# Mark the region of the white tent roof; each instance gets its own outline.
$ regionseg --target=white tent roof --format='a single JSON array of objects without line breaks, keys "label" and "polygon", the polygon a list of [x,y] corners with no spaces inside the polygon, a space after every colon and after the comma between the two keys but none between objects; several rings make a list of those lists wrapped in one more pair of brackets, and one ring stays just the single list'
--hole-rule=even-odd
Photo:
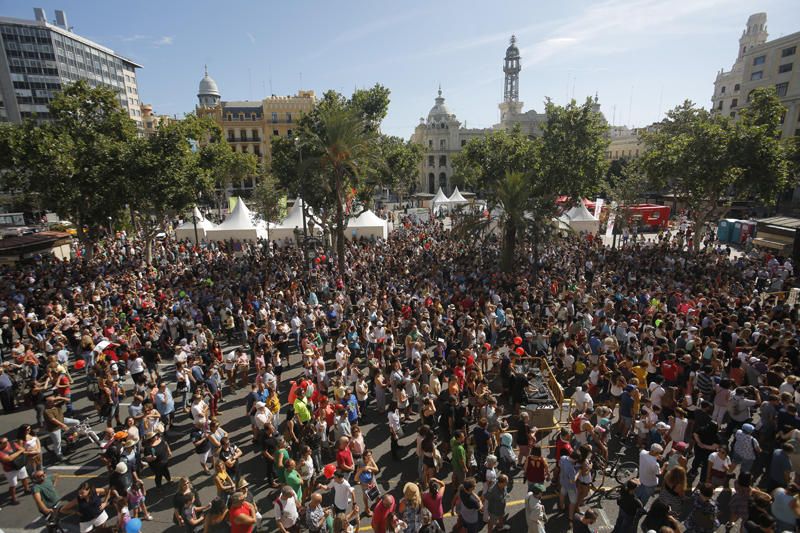
[{"label": "white tent roof", "polygon": [[438,203],[444,203],[448,202],[448,198],[447,197],[443,192],[441,187],[440,186],[436,194],[431,201],[431,205],[434,205]]},{"label": "white tent roof", "polygon": [[448,203],[455,204],[464,204],[469,203],[463,196],[456,185],[452,194],[448,200]]},{"label": "white tent roof", "polygon": [[588,210],[582,202],[576,206],[569,210],[566,214],[571,221],[597,221],[598,219],[591,213]]},{"label": "white tent roof", "polygon": [[[271,227],[294,229],[295,227],[302,228],[303,226],[303,208],[304,202],[301,198],[297,198],[292,206],[289,210],[284,220]],[[307,206],[308,214],[313,213]]]},{"label": "white tent roof", "polygon": [[250,211],[245,204],[242,198],[237,198],[237,201],[233,211],[230,214],[224,221],[214,229],[218,231],[255,230],[256,226],[253,222],[253,217]]},{"label": "white tent roof", "polygon": [[184,230],[190,230],[194,231],[195,224],[194,221],[197,220],[197,230],[213,230],[216,226],[204,217],[197,207],[194,207],[192,215],[182,224],[175,228],[175,231]]},{"label": "white tent roof", "polygon": [[351,218],[348,223],[348,228],[365,227],[369,227],[386,226],[387,221],[379,217],[371,210],[365,210],[362,214],[355,218]]}]

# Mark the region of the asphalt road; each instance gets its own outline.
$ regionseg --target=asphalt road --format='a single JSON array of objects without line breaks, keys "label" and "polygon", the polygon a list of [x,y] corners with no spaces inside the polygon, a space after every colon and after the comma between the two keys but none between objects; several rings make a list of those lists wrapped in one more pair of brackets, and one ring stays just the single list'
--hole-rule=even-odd
[{"label": "asphalt road", "polygon": [[[265,518],[262,525],[262,531],[277,531],[273,521],[272,503],[278,493],[263,482],[264,462],[251,445],[249,421],[245,415],[245,389],[231,395],[226,389],[226,396],[220,404],[220,419],[223,427],[244,453],[241,463],[243,477],[248,480],[258,508]],[[413,446],[416,421],[404,427],[406,436],[402,440],[404,461],[392,461],[385,416],[378,416],[369,406],[366,423],[362,425],[367,446],[372,449],[381,470],[377,480],[382,491],[391,491],[399,500],[404,483],[418,480],[416,455]],[[202,472],[188,435],[191,423],[188,414],[180,414],[167,439],[174,453],[169,465],[173,480],[181,476],[188,476],[198,489],[203,502],[210,501],[216,494],[212,478]],[[67,457],[68,463],[48,467],[48,474],[57,479],[57,489],[63,498],[71,498],[81,481],[95,478],[99,487],[108,484],[106,471],[89,439],[84,439],[74,452]],[[37,510],[31,496],[22,496],[20,505],[9,506],[6,480],[0,480],[0,533],[26,532],[43,530],[44,523]],[[143,532],[161,531],[178,532],[183,530],[173,525],[171,503],[175,488],[174,482],[156,490],[149,469],[145,469],[148,508],[154,517],[154,522],[144,522]],[[527,486],[519,472],[509,496],[508,515],[512,531],[525,531],[524,502]],[[602,497],[602,493],[594,493],[587,502],[600,514],[596,526],[599,532],[610,532],[616,519],[617,505],[615,501]],[[549,518],[546,530],[555,532],[568,530],[565,514],[557,511],[557,498],[549,491],[543,498]],[[0,415],[0,427],[3,433],[12,434],[20,424],[36,422],[32,408],[5,415]],[[74,405],[79,418],[94,417],[94,409],[85,395],[85,378],[81,375],[76,378]],[[295,366],[283,373],[283,385],[299,374],[298,357],[295,353],[291,359]],[[79,531],[76,517],[64,519],[63,525],[67,531]],[[371,531],[369,518],[362,517],[360,531]],[[438,477],[449,481],[449,469],[446,465]],[[456,519],[447,515],[445,522],[449,532]],[[172,372],[171,362],[161,366],[162,374]],[[52,454],[45,454],[45,465],[52,465]],[[122,404],[120,414],[124,417],[127,412],[127,403]],[[448,488],[444,502],[451,502],[452,494]],[[358,503],[361,507],[361,488],[356,488]],[[327,495],[324,504],[330,505],[333,493]],[[606,481],[608,487],[616,484],[612,478]],[[287,394],[284,388],[280,395],[284,402]],[[548,445],[552,433],[541,442]],[[95,424],[95,429],[101,430],[104,424]],[[130,389],[130,378],[126,382],[126,389]]]}]

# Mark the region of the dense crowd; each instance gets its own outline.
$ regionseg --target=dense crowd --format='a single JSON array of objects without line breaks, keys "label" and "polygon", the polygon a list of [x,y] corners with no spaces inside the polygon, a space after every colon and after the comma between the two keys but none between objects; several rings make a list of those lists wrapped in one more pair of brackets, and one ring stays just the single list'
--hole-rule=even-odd
[{"label": "dense crowd", "polygon": [[[552,491],[574,532],[592,531],[598,514],[585,504],[620,449],[638,457],[638,476],[619,487],[617,533],[641,526],[642,531],[713,531],[723,522],[738,523],[744,532],[795,530],[800,512],[800,453],[798,309],[789,290],[796,285],[793,262],[761,252],[734,256],[707,240],[702,252],[691,251],[688,231],[608,249],[597,239],[567,237],[519,251],[514,274],[498,271],[498,242],[460,239],[436,223],[399,227],[387,241],[348,243],[346,268],[340,274],[334,259],[318,249],[307,268],[297,247],[278,248],[267,243],[193,245],[167,240],[157,243],[152,266],[145,264],[141,243],[120,233],[65,263],[46,258],[1,272],[2,359],[0,397],[5,412],[31,405],[31,423],[0,438],[0,455],[12,504],[18,502],[18,485],[31,492],[42,515],[78,513],[82,532],[113,524],[122,531],[149,519],[147,491],[173,491],[174,522],[188,531],[299,531],[338,533],[358,530],[361,517],[368,517],[375,533],[436,533],[444,530],[445,512],[454,511],[457,531],[508,530],[507,498],[515,479],[528,485],[524,514],[529,533],[548,528],[543,497]],[[528,370],[547,361],[571,397],[569,420],[554,431],[552,447],[527,413]],[[109,475],[85,483],[68,499],[60,498],[46,467],[64,460],[62,447],[85,433],[98,448]],[[218,497],[204,504],[189,478],[171,478],[175,420],[189,420],[196,467],[213,478]],[[232,439],[219,419],[223,402],[242,388],[247,395],[236,416],[250,426],[247,439]],[[253,453],[259,458],[259,490],[274,492],[263,518],[240,462]],[[96,432],[74,413],[73,395],[87,393],[104,428]],[[387,490],[380,476],[397,461],[415,480]],[[390,436],[391,453],[377,458],[362,427],[368,421],[372,432]],[[414,434],[414,453],[407,456],[399,441]],[[290,368],[301,373],[289,382],[282,374]]]}]

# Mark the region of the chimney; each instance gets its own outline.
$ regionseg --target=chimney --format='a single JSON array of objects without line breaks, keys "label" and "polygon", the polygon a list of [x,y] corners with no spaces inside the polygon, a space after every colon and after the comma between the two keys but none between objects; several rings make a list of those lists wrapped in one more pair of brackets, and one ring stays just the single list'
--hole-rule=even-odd
[{"label": "chimney", "polygon": [[56,25],[68,31],[69,31],[66,14],[63,10],[55,10],[56,20]]},{"label": "chimney", "polygon": [[46,15],[44,10],[45,9],[36,7],[35,9],[34,7],[35,20],[39,22],[46,22]]}]

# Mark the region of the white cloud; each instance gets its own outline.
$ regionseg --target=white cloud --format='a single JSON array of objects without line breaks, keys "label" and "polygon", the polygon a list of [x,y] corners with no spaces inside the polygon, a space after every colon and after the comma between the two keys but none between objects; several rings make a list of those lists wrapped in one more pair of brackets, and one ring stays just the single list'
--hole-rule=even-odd
[{"label": "white cloud", "polygon": [[156,46],[167,46],[172,45],[174,41],[174,37],[172,36],[162,36],[152,43]]}]

